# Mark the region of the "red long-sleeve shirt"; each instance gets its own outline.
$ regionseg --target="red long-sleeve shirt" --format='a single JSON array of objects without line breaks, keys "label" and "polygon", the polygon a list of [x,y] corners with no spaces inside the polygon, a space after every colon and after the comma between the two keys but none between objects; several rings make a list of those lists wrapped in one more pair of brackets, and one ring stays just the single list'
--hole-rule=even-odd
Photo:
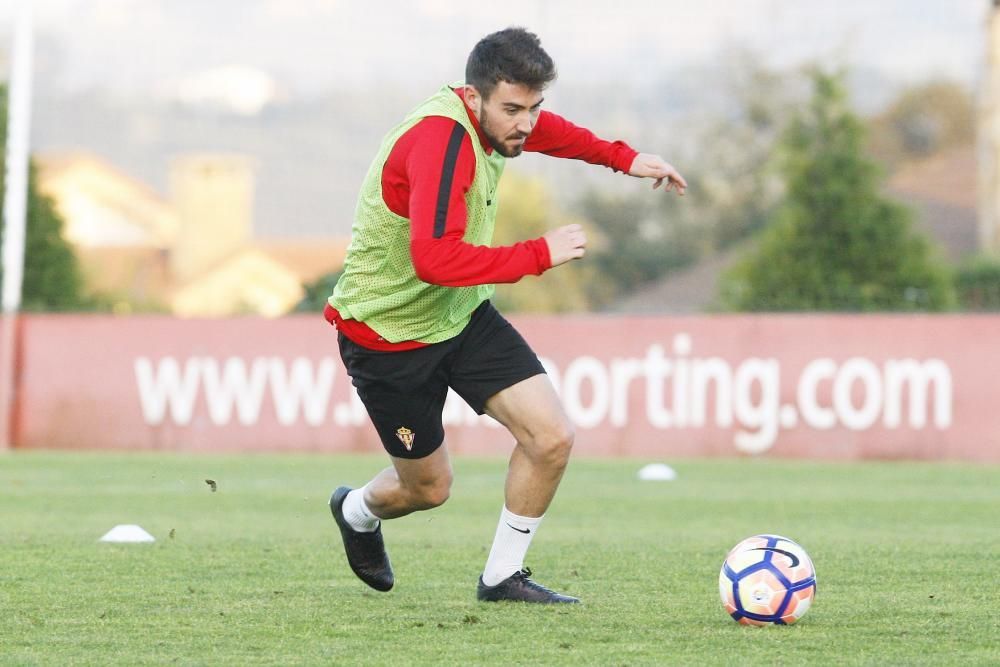
[{"label": "red long-sleeve shirt", "polygon": [[[410,254],[418,278],[428,283],[453,287],[483,284],[516,282],[526,275],[539,275],[552,266],[547,242],[540,238],[500,247],[477,246],[464,241],[467,219],[465,197],[475,177],[476,160],[471,137],[465,133],[456,157],[447,155],[447,149],[457,121],[445,117],[431,116],[421,120],[398,139],[385,162],[382,173],[382,197],[390,211],[410,220]],[[627,173],[637,153],[624,142],[609,142],[551,112],[541,111],[532,132],[525,141],[524,150],[543,153],[555,157],[579,159]],[[353,342],[372,349],[401,351],[425,345],[415,341],[388,343],[363,322],[342,319],[336,310],[327,305],[325,317]],[[439,196],[443,170],[452,169],[452,180],[445,209],[440,208]],[[493,149],[473,113],[467,108],[470,120],[477,132],[477,139],[489,155]],[[462,88],[455,93],[462,97]]]}]

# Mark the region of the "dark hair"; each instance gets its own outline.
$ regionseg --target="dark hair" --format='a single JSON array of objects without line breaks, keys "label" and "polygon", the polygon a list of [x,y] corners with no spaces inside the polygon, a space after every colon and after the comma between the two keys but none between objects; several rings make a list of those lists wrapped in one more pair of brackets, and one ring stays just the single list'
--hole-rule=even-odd
[{"label": "dark hair", "polygon": [[522,84],[536,90],[543,89],[556,78],[556,69],[552,60],[542,47],[538,36],[521,27],[512,27],[488,35],[477,43],[470,54],[466,65],[465,82],[475,87],[486,100],[500,81],[516,84]]}]

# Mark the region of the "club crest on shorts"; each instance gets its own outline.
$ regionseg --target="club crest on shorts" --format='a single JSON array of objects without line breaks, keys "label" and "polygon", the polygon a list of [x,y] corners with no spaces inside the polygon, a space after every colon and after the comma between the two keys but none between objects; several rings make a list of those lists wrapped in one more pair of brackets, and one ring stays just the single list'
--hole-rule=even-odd
[{"label": "club crest on shorts", "polygon": [[407,427],[401,427],[396,431],[396,435],[408,451],[412,450],[412,446],[415,438],[415,433]]}]

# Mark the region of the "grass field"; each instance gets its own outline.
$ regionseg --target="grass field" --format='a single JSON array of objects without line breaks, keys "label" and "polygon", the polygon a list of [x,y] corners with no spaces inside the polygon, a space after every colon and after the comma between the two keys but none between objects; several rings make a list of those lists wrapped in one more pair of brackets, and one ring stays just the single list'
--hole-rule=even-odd
[{"label": "grass field", "polygon": [[[453,497],[443,508],[386,523],[386,539],[396,572],[397,587],[386,595],[369,590],[351,575],[325,501],[335,484],[360,484],[383,465],[382,457],[115,455],[17,452],[0,456],[0,664],[434,665],[1000,665],[1000,467],[898,463],[832,464],[763,460],[670,462],[680,474],[674,482],[638,482],[634,476],[642,461],[575,460],[528,556],[540,582],[583,598],[582,606],[552,608],[476,603],[473,591],[498,519],[505,464],[500,460],[456,459]],[[796,539],[809,551],[818,570],[818,598],[807,616],[795,627],[740,627],[725,614],[717,596],[717,575],[726,551],[743,537],[772,531]],[[108,529],[120,523],[138,523],[158,538],[156,544],[114,545],[97,542]]]}]

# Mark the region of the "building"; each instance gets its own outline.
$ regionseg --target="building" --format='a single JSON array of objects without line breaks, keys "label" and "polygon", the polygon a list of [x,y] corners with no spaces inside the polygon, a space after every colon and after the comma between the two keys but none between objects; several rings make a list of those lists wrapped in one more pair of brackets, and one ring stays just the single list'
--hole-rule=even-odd
[{"label": "building", "polygon": [[210,154],[188,155],[175,159],[170,166],[170,195],[168,200],[94,155],[75,153],[37,157],[40,188],[53,198],[65,221],[64,237],[77,249],[89,288],[116,301],[122,310],[166,310],[186,317],[213,317],[240,314],[279,316],[292,310],[304,294],[302,285],[342,266],[348,240],[299,241],[254,239],[252,228],[254,178],[252,162],[243,156]]}]

